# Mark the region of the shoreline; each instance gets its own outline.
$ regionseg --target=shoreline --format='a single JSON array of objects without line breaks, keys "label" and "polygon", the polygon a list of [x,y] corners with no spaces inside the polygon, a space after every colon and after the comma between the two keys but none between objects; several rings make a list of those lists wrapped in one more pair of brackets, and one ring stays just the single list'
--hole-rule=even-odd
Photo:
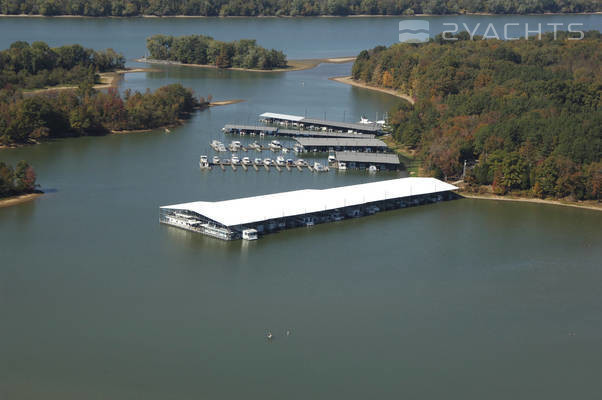
[{"label": "shoreline", "polygon": [[333,77],[328,79],[341,83],[357,87],[376,91],[392,95],[404,99],[414,106],[415,101],[412,97],[408,95],[403,93],[396,89],[387,88],[383,88],[371,85],[361,82],[352,79],[351,76],[344,76],[340,77]]},{"label": "shoreline", "polygon": [[491,194],[475,194],[461,190],[456,191],[456,193],[465,198],[484,200],[492,200],[509,201],[542,204],[571,207],[575,208],[586,209],[602,212],[602,203],[596,203],[595,201],[579,203],[575,202],[570,202],[559,200],[544,199],[525,197],[502,196]]},{"label": "shoreline", "polygon": [[284,19],[301,18],[403,18],[426,17],[466,16],[560,16],[583,15],[601,15],[602,11],[597,12],[553,13],[552,12],[536,13],[515,13],[507,14],[505,13],[499,14],[484,12],[474,12],[438,14],[419,14],[409,15],[397,14],[393,15],[389,14],[367,14],[333,15],[293,16],[283,15],[278,16],[274,15],[238,16],[213,16],[191,15],[162,15],[164,16],[150,15],[116,16],[109,15],[105,16],[94,16],[76,15],[70,14],[47,16],[40,14],[0,14],[0,18],[4,17],[11,18],[85,18],[93,19],[110,18],[116,19],[155,18],[181,18],[185,19],[192,18],[233,19],[252,18],[280,18]]},{"label": "shoreline", "polygon": [[43,192],[36,192],[34,193],[24,194],[20,195],[3,198],[0,198],[0,208],[8,207],[29,202],[37,198],[42,196]]},{"label": "shoreline", "polygon": [[[97,90],[105,89],[118,86],[118,82],[122,75],[129,73],[152,72],[156,72],[158,71],[151,68],[129,68],[125,69],[108,72],[99,73],[100,79],[100,83],[95,84],[93,88]],[[22,92],[24,96],[46,93],[50,93],[56,91],[71,90],[77,89],[78,85],[73,85],[69,86],[59,86],[36,89]]]},{"label": "shoreline", "polygon": [[211,64],[191,64],[175,61],[140,58],[134,60],[135,62],[159,65],[179,66],[211,69],[220,70],[237,71],[252,72],[267,73],[288,72],[312,69],[322,63],[335,63],[335,64],[351,62],[355,60],[355,56],[349,57],[341,57],[312,59],[308,59],[288,60],[288,68],[278,68],[269,70],[251,69],[238,67],[220,68]]}]

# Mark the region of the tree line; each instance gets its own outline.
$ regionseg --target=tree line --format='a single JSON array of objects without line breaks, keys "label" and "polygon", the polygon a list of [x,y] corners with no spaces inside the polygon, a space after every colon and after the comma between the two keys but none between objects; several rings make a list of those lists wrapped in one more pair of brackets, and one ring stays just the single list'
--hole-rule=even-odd
[{"label": "tree line", "polygon": [[18,162],[15,168],[3,162],[0,162],[0,198],[5,197],[19,195],[34,192],[36,187],[36,175],[34,169],[25,161],[23,160]]},{"label": "tree line", "polygon": [[30,44],[23,41],[18,41],[11,44],[10,48],[0,51],[0,89],[10,84],[20,88],[31,89],[40,88],[62,84],[77,84],[87,79],[91,75],[102,72],[112,71],[116,69],[124,68],[125,58],[120,54],[111,49],[100,51],[85,48],[77,44],[51,48],[46,43],[39,41]]},{"label": "tree line", "polygon": [[160,88],[153,92],[147,91],[143,93],[136,91],[126,90],[122,98],[115,88],[110,88],[106,91],[97,91],[92,88],[90,83],[84,83],[76,90],[57,91],[31,96],[24,96],[19,92],[6,90],[0,91],[0,144],[7,145],[35,143],[41,140],[57,138],[107,134],[112,131],[149,129],[176,124],[183,118],[187,118],[195,108],[206,106],[207,102],[203,99],[197,100],[190,89],[185,88],[180,84],[171,84]]},{"label": "tree line", "polygon": [[283,52],[274,49],[268,50],[258,45],[255,40],[241,40],[230,42],[217,41],[211,37],[202,35],[193,35],[176,37],[164,35],[153,35],[147,39],[147,48],[152,59],[173,61],[189,64],[215,65],[220,68],[238,67],[239,68],[268,70],[276,68],[283,68],[287,66],[286,57]]},{"label": "tree line", "polygon": [[484,13],[506,14],[602,12],[602,2],[595,0],[406,0],[183,0],[0,0],[0,11],[4,14],[58,15],[105,16],[131,16],[150,15],[163,16],[178,15],[201,16],[268,16],[367,15],[394,15]]},{"label": "tree line", "polygon": [[468,170],[466,181],[475,185],[491,185],[495,193],[504,194],[510,191],[541,197],[570,197],[574,199],[599,199],[602,191],[602,69],[602,41],[600,32],[586,32],[584,40],[567,40],[567,33],[559,33],[557,41],[552,34],[543,35],[542,40],[524,40],[508,41],[471,39],[464,33],[457,35],[455,41],[448,41],[439,36],[423,44],[396,44],[388,48],[380,46],[360,53],[352,68],[352,78],[379,86],[397,89],[415,98],[415,106],[402,102],[391,112],[390,121],[392,135],[398,142],[417,150],[432,174],[441,177],[458,177],[463,173],[464,160],[475,167]]}]

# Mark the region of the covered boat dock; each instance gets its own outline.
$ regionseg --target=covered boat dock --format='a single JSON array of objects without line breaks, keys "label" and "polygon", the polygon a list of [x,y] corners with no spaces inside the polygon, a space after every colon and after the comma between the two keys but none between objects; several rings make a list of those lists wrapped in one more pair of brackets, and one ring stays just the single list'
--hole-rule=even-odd
[{"label": "covered boat dock", "polygon": [[166,224],[226,240],[248,238],[263,234],[296,227],[309,226],[320,223],[335,222],[344,219],[371,215],[377,212],[453,199],[457,196],[453,192],[457,187],[433,178],[420,178],[410,177],[320,190],[308,189],[221,201],[211,202],[201,201],[171,205],[160,207],[160,222]]},{"label": "covered boat dock", "polygon": [[375,166],[378,170],[401,170],[404,166],[400,163],[399,158],[396,154],[388,153],[377,153],[355,152],[342,152],[338,151],[335,153],[336,163],[345,163],[347,168],[367,169],[371,166]]},{"label": "covered boat dock", "polygon": [[387,145],[382,141],[378,139],[337,138],[298,138],[294,139],[302,146],[303,151],[308,152],[350,151],[367,152],[386,152],[388,149]]},{"label": "covered boat dock", "polygon": [[326,120],[302,117],[302,116],[266,112],[260,115],[260,121],[271,124],[302,129],[338,132],[357,133],[380,135],[384,133],[382,125],[375,123],[352,123]]}]

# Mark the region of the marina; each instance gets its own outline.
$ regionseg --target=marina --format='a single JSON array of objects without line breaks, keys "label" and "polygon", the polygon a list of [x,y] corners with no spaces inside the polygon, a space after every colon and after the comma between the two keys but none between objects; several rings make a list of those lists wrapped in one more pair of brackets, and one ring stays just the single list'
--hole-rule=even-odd
[{"label": "marina", "polygon": [[404,168],[404,165],[400,162],[399,158],[396,154],[388,153],[347,152],[336,151],[334,157],[339,169],[366,169],[371,172],[375,172],[381,170],[400,170]]},{"label": "marina", "polygon": [[308,130],[290,129],[278,127],[257,125],[248,125],[226,124],[222,129],[223,132],[229,134],[237,134],[242,136],[246,135],[255,136],[272,136],[295,137],[306,137],[329,138],[352,138],[371,139],[375,137],[375,134],[358,133],[348,132],[342,132],[315,130]]},{"label": "marina", "polygon": [[307,189],[229,200],[212,202],[201,201],[164,206],[160,207],[160,215],[159,219],[161,223],[225,240],[234,240],[238,239],[253,240],[264,234],[271,233],[291,228],[312,226],[319,223],[334,222],[345,219],[371,215],[378,212],[454,199],[457,187],[433,178],[401,178],[395,179],[319,190]]},{"label": "marina", "polygon": [[384,133],[384,121],[375,122],[369,121],[363,118],[359,123],[353,123],[334,121],[323,119],[308,118],[301,116],[266,112],[260,115],[260,122],[287,127],[292,127],[302,129],[307,129],[311,131],[320,131],[359,134],[371,134],[380,135]]},{"label": "marina", "polygon": [[331,152],[335,151],[366,152],[379,152],[383,153],[388,151],[388,147],[382,140],[376,139],[364,139],[342,138],[296,138],[296,140],[301,147],[301,152]]}]

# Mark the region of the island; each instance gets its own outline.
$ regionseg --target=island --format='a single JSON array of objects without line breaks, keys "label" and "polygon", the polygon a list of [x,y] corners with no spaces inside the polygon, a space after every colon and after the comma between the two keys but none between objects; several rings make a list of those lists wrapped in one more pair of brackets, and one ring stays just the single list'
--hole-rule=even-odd
[{"label": "island", "polygon": [[411,99],[413,103],[401,99],[389,117],[391,140],[394,147],[410,159],[419,160],[422,172],[436,177],[463,181],[464,191],[475,195],[562,199],[570,201],[599,200],[602,192],[602,163],[600,158],[602,117],[601,80],[599,59],[602,55],[601,35],[598,31],[586,32],[583,40],[568,40],[567,33],[559,33],[555,41],[552,33],[543,35],[542,40],[522,40],[510,41],[470,39],[467,34],[458,34],[453,41],[438,36],[423,44],[395,44],[388,48],[381,46],[360,53],[353,66],[351,80],[367,87],[386,88]]},{"label": "island", "polygon": [[31,46],[25,42],[15,42],[6,50],[0,52],[0,147],[37,143],[42,140],[69,137],[147,130],[177,125],[195,110],[208,107],[210,99],[196,98],[191,91],[180,84],[171,84],[150,92],[141,93],[127,90],[122,97],[115,88],[109,87],[105,92],[93,89],[99,82],[99,73],[106,73],[124,68],[125,58],[111,49],[100,52],[74,45],[51,48],[44,42],[35,42]]},{"label": "island", "polygon": [[218,41],[209,36],[199,35],[191,35],[178,37],[163,35],[153,35],[147,39],[147,48],[150,54],[150,59],[143,60],[149,62],[162,62],[188,64],[203,67],[228,68],[250,70],[270,70],[287,68],[287,60],[283,52],[273,49],[269,50],[257,45],[255,40],[246,39],[230,42]]}]

